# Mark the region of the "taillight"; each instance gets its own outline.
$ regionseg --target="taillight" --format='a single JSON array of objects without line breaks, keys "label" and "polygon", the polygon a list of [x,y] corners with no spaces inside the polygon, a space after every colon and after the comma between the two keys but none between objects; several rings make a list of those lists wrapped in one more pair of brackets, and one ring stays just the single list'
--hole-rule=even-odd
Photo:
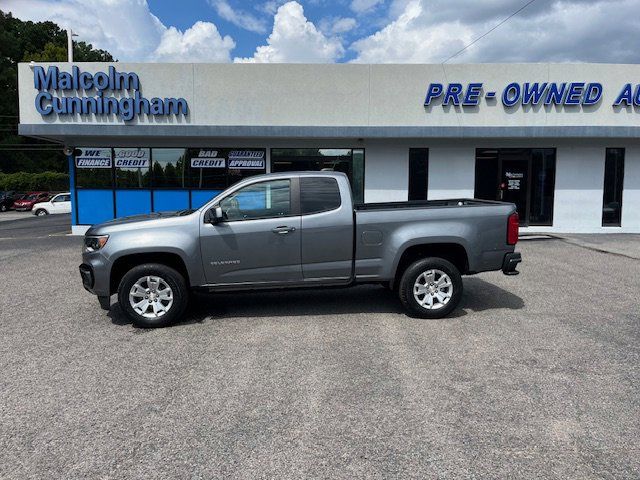
[{"label": "taillight", "polygon": [[519,232],[519,217],[517,212],[513,212],[508,218],[507,233],[507,245],[516,245],[518,240]]}]

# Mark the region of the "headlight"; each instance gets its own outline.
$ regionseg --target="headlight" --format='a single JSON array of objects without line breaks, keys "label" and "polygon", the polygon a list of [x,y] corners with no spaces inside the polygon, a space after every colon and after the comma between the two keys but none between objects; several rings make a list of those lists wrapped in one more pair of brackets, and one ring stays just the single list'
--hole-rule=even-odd
[{"label": "headlight", "polygon": [[104,235],[100,236],[85,236],[84,241],[84,252],[94,252],[103,248],[107,241],[109,237],[108,235]]}]

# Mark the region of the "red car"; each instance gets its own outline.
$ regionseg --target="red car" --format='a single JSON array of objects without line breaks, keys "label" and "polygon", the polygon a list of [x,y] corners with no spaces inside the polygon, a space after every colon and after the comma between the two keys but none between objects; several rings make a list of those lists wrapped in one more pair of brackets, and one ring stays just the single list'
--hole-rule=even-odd
[{"label": "red car", "polygon": [[31,211],[35,203],[47,201],[50,196],[48,192],[29,192],[20,199],[15,201],[13,204],[13,209],[20,211]]}]

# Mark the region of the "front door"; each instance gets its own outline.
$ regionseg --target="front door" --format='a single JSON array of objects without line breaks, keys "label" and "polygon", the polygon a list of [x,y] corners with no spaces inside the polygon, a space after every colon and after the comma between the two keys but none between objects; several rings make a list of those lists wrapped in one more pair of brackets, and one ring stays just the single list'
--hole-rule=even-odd
[{"label": "front door", "polygon": [[498,198],[499,200],[512,203],[516,205],[520,220],[520,224],[524,226],[528,225],[529,221],[528,216],[529,209],[528,207],[529,191],[528,187],[529,183],[529,163],[528,158],[508,158],[502,158],[501,165]]},{"label": "front door", "polygon": [[301,217],[293,208],[290,180],[272,180],[248,185],[222,199],[220,205],[223,211],[223,221],[214,225],[205,222],[201,223],[201,250],[207,284],[221,285],[274,284],[302,282],[301,251]]},{"label": "front door", "polygon": [[70,195],[61,194],[54,197],[51,201],[52,208],[52,213],[71,213],[71,208]]}]

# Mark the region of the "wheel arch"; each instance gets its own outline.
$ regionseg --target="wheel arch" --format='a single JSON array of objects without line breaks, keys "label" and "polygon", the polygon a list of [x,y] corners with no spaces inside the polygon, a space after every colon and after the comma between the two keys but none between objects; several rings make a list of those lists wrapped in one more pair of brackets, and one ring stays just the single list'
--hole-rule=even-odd
[{"label": "wheel arch", "polygon": [[135,253],[124,255],[116,259],[111,267],[110,276],[110,293],[112,294],[117,292],[119,284],[123,277],[128,271],[137,266],[150,263],[161,264],[166,266],[172,268],[182,275],[187,286],[190,285],[189,273],[185,263],[181,256],[176,253],[161,251],[159,252]]},{"label": "wheel arch", "polygon": [[407,267],[416,261],[423,258],[432,257],[442,258],[450,262],[459,270],[461,274],[465,274],[469,272],[469,260],[467,251],[462,244],[453,242],[443,242],[441,243],[422,243],[409,246],[402,251],[396,264],[393,277],[391,284],[391,288],[395,288],[399,283],[400,279]]}]

